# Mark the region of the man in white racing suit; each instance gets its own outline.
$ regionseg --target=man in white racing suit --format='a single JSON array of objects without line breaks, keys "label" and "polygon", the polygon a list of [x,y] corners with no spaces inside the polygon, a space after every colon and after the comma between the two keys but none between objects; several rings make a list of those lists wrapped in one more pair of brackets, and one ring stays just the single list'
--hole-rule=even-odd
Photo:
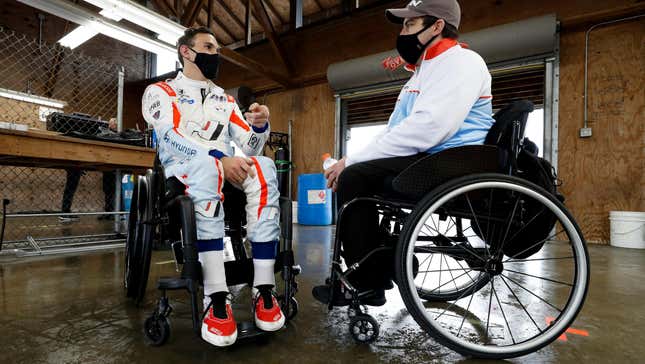
[{"label": "man in white racing suit", "polygon": [[[212,32],[206,28],[190,28],[178,41],[177,50],[184,69],[175,78],[148,86],[143,96],[142,109],[145,120],[154,127],[158,140],[158,154],[167,178],[175,177],[185,185],[186,193],[194,202],[196,214],[197,244],[204,280],[204,301],[205,313],[202,325],[202,338],[214,345],[225,346],[233,344],[237,337],[237,327],[232,313],[224,268],[223,238],[224,233],[223,184],[229,183],[246,193],[247,239],[251,242],[254,267],[254,291],[255,323],[261,330],[274,331],[284,326],[284,318],[273,291],[275,285],[274,266],[280,231],[279,222],[279,194],[274,163],[271,159],[259,156],[269,135],[269,109],[263,105],[253,104],[244,116],[235,100],[210,80],[216,79],[219,63],[218,44]],[[248,158],[234,156],[231,140],[237,145]]]}]

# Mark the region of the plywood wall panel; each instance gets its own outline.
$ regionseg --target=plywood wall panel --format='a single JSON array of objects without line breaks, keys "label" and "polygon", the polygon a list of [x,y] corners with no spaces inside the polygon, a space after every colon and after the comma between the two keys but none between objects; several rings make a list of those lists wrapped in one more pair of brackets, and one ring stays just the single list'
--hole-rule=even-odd
[{"label": "plywood wall panel", "polygon": [[563,191],[567,199],[566,203],[578,220],[587,239],[592,242],[609,243],[609,210],[642,211],[645,192],[644,177],[645,143],[645,40],[645,21],[635,21],[597,29],[591,33],[589,53],[589,119],[594,135],[590,138],[579,138],[578,133],[583,121],[584,61],[584,31],[566,33],[561,36],[561,55],[559,157],[560,177],[564,182]]},{"label": "plywood wall panel", "polygon": [[297,176],[306,173],[322,173],[321,155],[326,152],[333,152],[335,105],[332,93],[327,84],[321,84],[283,93],[269,95],[262,101],[270,108],[271,120],[271,127],[272,131],[288,132],[288,121],[292,119],[292,152],[295,168],[292,174],[293,189],[294,193],[292,197],[296,199],[297,183]]}]

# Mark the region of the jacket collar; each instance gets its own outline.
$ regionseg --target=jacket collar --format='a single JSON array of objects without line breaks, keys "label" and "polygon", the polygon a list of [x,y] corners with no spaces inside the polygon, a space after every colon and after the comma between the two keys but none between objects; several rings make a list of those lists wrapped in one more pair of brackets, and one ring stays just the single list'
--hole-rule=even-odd
[{"label": "jacket collar", "polygon": [[204,88],[212,90],[218,92],[223,92],[222,88],[216,85],[211,81],[204,81],[196,80],[189,78],[182,73],[184,72],[179,71],[175,79],[178,82],[183,86],[188,87],[200,89]]},{"label": "jacket collar", "polygon": [[[430,60],[440,55],[449,49],[459,44],[455,39],[448,38],[444,38],[437,43],[431,47],[427,48],[424,52],[421,57],[422,61]],[[418,66],[410,64],[406,64],[405,67],[406,70],[413,72]]]}]

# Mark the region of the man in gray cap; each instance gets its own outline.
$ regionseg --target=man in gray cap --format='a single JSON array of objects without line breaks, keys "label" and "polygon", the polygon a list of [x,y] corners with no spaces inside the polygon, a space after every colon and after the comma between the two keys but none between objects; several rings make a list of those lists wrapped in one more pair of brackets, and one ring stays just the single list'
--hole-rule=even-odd
[{"label": "man in gray cap", "polygon": [[[329,185],[337,191],[338,207],[357,197],[372,196],[384,192],[385,181],[394,177],[420,158],[446,149],[464,145],[483,144],[487,133],[494,121],[492,115],[491,76],[483,59],[457,42],[461,13],[459,5],[455,0],[413,0],[404,8],[386,10],[387,19],[403,26],[395,47],[413,74],[401,91],[386,129],[376,136],[363,150],[345,157],[324,172]],[[341,232],[344,258],[348,267],[359,261],[379,243],[378,214],[375,208],[363,204],[352,208],[344,213]],[[385,303],[384,290],[392,287],[392,258],[390,253],[373,255],[348,277],[352,284],[361,291],[373,291],[361,303],[369,305],[381,305]],[[319,301],[328,302],[331,289],[335,290],[334,305],[345,305],[350,303],[340,282],[334,288],[327,285],[315,287],[313,293]]]}]

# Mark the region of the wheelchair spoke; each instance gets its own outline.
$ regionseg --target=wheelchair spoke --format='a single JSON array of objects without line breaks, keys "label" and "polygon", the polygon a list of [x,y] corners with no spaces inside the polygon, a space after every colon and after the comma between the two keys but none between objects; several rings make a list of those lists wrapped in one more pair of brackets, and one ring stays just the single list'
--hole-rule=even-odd
[{"label": "wheelchair spoke", "polygon": [[[484,258],[481,257],[471,250],[465,248],[464,244],[460,244],[449,237],[448,237],[444,235],[443,236],[445,237],[457,246],[464,250],[475,257],[476,258],[484,262],[485,262]],[[432,230],[432,227],[431,227],[426,224],[423,225]],[[440,235],[442,235],[436,230],[435,231],[436,233]]]},{"label": "wheelchair spoke", "polygon": [[[461,268],[465,270],[463,267],[463,266],[460,261],[456,260],[458,261],[456,261],[457,263],[460,267]],[[467,274],[469,278],[472,281],[470,282],[476,283],[476,281],[469,275],[471,274]],[[470,268],[476,269],[480,269],[483,267],[472,267]]]},{"label": "wheelchair spoke", "polygon": [[[455,284],[455,288],[458,292],[459,288],[456,283],[456,282],[452,273],[452,269],[448,269],[448,271],[452,279],[454,286]],[[447,260],[443,254],[442,256],[446,264],[449,268],[450,266]]]},{"label": "wheelchair spoke", "polygon": [[569,259],[573,259],[576,257],[572,256],[569,256],[565,257],[556,257],[542,258],[526,259],[522,259],[516,260],[512,258],[505,261],[503,262],[514,263],[522,263],[532,261],[537,261],[556,260]]},{"label": "wheelchair spoke", "polygon": [[522,308],[529,318],[540,332],[541,333],[543,332],[537,324],[535,320],[533,318],[529,313],[526,308],[522,303],[514,292],[506,281],[503,276],[500,276],[500,277],[502,281],[506,286],[519,304]]},{"label": "wheelchair spoke", "polygon": [[[430,293],[431,293],[450,283],[450,281],[445,283],[444,283],[430,291]],[[456,277],[455,279],[457,279],[465,275],[469,272],[473,270],[471,269],[466,272]]]},{"label": "wheelchair spoke", "polygon": [[491,282],[491,286],[497,302],[500,308],[503,317],[512,339],[513,344],[516,344],[514,337],[510,328],[510,326],[507,319],[501,303],[499,299],[496,291],[494,285],[494,281],[495,277],[492,277]]},{"label": "wheelchair spoke", "polygon": [[446,234],[448,234],[448,233],[452,228],[456,226],[456,222],[455,222],[453,217],[451,215],[449,218],[448,228],[447,226],[446,230]]},{"label": "wheelchair spoke", "polygon": [[[442,254],[440,257],[440,264],[439,279],[438,283],[441,285],[441,274],[443,259],[441,259],[443,256]],[[441,290],[439,289],[439,293],[441,293]],[[440,288],[441,286],[438,287]]]},{"label": "wheelchair spoke", "polygon": [[[488,343],[489,339],[489,335],[488,335],[490,320],[490,315],[492,303],[492,294],[489,294],[489,302],[487,319],[486,328],[486,340]],[[493,281],[491,278],[491,289],[492,291],[492,287]]]},{"label": "wheelchair spoke", "polygon": [[526,291],[540,300],[553,308],[562,314],[562,310],[555,306],[525,287],[508,276],[502,274],[500,275],[504,277],[513,283]]},{"label": "wheelchair spoke", "polygon": [[465,290],[460,294],[458,298],[454,300],[451,304],[442,311],[438,316],[434,318],[436,320],[443,315],[451,308],[468,293],[472,296],[477,288],[477,287],[478,286],[474,285],[470,288]]},{"label": "wheelchair spoke", "polygon": [[509,269],[505,269],[505,271],[511,272],[522,275],[531,277],[548,281],[555,283],[556,283],[573,287],[573,285],[569,283],[559,281],[547,278],[529,274],[527,273],[520,272]]},{"label": "wheelchair spoke", "polygon": [[512,237],[507,240],[511,241],[519,234],[528,226],[540,216],[545,210],[543,209],[536,214],[523,226],[511,236]]},{"label": "wheelchair spoke", "polygon": [[[489,207],[487,223],[486,236],[491,236],[489,235],[490,229],[490,225],[492,214],[492,207],[493,193],[493,189],[490,189],[489,202]],[[488,252],[488,256],[490,256],[490,252]]]},{"label": "wheelchair spoke", "polygon": [[[444,269],[443,270],[443,271],[463,271],[468,270],[472,271],[474,269],[483,269],[483,267],[471,267],[471,269],[465,268]],[[419,271],[419,273],[425,273],[423,272],[430,273],[441,272],[442,270],[429,270],[425,271]]]},{"label": "wheelchair spoke", "polygon": [[[475,223],[478,229],[482,234],[482,236],[486,250],[488,256],[490,256],[490,253],[488,249],[488,243],[487,245],[488,239],[485,237],[488,235],[484,235],[476,215],[472,206],[471,200],[470,199],[467,192],[466,192],[465,196],[470,210],[472,214],[475,221]],[[472,223],[470,227],[468,228],[472,227]]]},{"label": "wheelchair spoke", "polygon": [[[470,309],[472,301],[475,295],[474,296],[474,292],[472,293],[471,293],[468,305],[467,304],[466,312],[470,312]],[[459,337],[461,330],[465,322],[466,318],[467,315],[463,315],[462,321],[459,328],[457,333],[457,337]]]},{"label": "wheelchair spoke", "polygon": [[[564,228],[554,234],[534,244],[518,253],[514,254],[517,256],[520,255],[536,246],[541,244],[563,232],[564,232]],[[508,261],[514,258],[510,258],[505,261],[501,262],[504,263]]]},{"label": "wheelchair spoke", "polygon": [[[426,279],[427,277],[427,271],[424,275],[423,281],[422,282],[421,287],[423,287]],[[428,265],[429,268],[431,264],[434,257],[434,254],[431,254],[430,257],[430,261]]]},{"label": "wheelchair spoke", "polygon": [[502,253],[503,255],[503,249],[507,241],[506,239],[508,235],[508,233],[512,224],[515,213],[517,211],[517,207],[519,203],[520,199],[519,195],[515,202],[513,209],[509,218],[505,233],[501,244],[499,249],[496,255]]}]

